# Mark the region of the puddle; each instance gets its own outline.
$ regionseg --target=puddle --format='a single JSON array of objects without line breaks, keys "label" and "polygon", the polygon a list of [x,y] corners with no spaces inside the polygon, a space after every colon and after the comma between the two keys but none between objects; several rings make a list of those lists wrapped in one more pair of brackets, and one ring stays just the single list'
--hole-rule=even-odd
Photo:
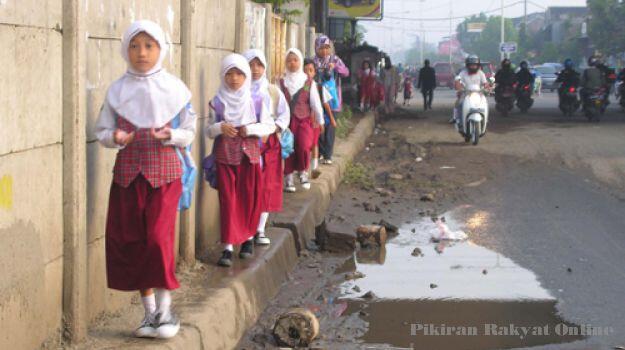
[{"label": "puddle", "polygon": [[[533,272],[520,266],[505,256],[469,241],[431,243],[431,237],[439,235],[439,227],[429,218],[400,226],[399,235],[386,243],[382,249],[357,252],[342,269],[363,272],[364,278],[347,281],[340,285],[342,298],[348,301],[347,314],[360,312],[360,317],[369,324],[367,333],[360,339],[366,343],[385,344],[413,349],[501,349],[567,342],[582,339],[583,328],[564,321],[557,316],[556,299],[542,286]],[[487,228],[490,218],[487,212],[476,211],[469,207],[463,207],[444,216],[451,230],[465,229],[470,233]],[[371,290],[375,296],[373,300],[367,301],[360,298]],[[413,256],[414,248],[419,248],[421,256]]]}]

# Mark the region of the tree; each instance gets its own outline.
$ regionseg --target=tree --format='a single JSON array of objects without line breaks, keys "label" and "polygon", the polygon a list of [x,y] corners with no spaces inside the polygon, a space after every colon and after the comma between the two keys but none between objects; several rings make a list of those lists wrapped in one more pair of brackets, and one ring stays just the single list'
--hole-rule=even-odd
[{"label": "tree", "polygon": [[608,55],[620,53],[625,51],[625,24],[623,20],[625,17],[625,5],[618,0],[588,0],[587,3],[590,13],[590,20],[588,25],[589,36],[593,45],[603,53]]}]

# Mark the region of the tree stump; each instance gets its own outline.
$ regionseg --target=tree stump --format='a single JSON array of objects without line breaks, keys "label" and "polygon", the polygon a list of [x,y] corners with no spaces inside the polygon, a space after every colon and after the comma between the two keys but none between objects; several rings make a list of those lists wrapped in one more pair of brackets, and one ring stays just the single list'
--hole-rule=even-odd
[{"label": "tree stump", "polygon": [[380,246],[384,245],[387,239],[387,235],[386,230],[384,226],[376,225],[363,225],[358,227],[356,231],[357,235],[357,239],[361,246],[361,247]]},{"label": "tree stump", "polygon": [[285,314],[281,315],[276,322],[273,330],[273,334],[277,344],[281,346],[298,347],[306,347],[319,335],[319,323],[315,315],[310,310],[302,308],[297,308],[291,310]]}]

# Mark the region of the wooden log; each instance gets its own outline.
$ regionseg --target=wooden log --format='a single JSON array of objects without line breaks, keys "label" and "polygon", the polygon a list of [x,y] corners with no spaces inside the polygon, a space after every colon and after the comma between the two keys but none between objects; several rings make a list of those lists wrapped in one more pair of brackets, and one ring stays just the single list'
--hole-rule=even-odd
[{"label": "wooden log", "polygon": [[356,231],[357,237],[358,242],[360,243],[361,247],[380,246],[384,245],[387,239],[387,235],[386,230],[384,226],[376,225],[363,225],[358,227]]},{"label": "wooden log", "polygon": [[274,326],[273,332],[274,338],[278,345],[292,347],[308,347],[311,343],[319,334],[319,323],[315,315],[310,310],[302,308],[297,308],[289,311],[279,317]]}]

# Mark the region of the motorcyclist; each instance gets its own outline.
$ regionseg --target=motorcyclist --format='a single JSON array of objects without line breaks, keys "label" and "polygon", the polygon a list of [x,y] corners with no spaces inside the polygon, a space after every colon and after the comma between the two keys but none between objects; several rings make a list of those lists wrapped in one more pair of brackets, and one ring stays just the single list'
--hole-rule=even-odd
[{"label": "motorcyclist", "polygon": [[565,91],[571,86],[575,87],[579,86],[580,75],[574,68],[574,64],[572,59],[568,58],[563,62],[564,68],[562,71],[558,73],[558,76],[555,83],[561,83],[558,90],[561,95]]},{"label": "motorcyclist", "polygon": [[584,101],[586,101],[588,96],[598,89],[602,87],[606,84],[606,80],[604,75],[601,71],[597,66],[599,62],[596,56],[591,56],[588,60],[588,68],[585,69],[581,77],[580,84],[582,89],[580,93]]},{"label": "motorcyclist", "polygon": [[530,89],[533,90],[535,79],[534,75],[530,72],[528,62],[523,60],[520,64],[520,68],[518,72],[516,74],[517,81],[520,87],[522,87],[526,85],[530,85]]},{"label": "motorcyclist", "polygon": [[599,57],[596,66],[601,72],[604,78],[605,82],[604,89],[605,87],[605,93],[604,97],[606,105],[610,104],[609,98],[612,88],[612,86],[616,80],[616,75],[613,69],[607,66],[604,61],[601,57]]},{"label": "motorcyclist", "polygon": [[497,72],[495,76],[495,84],[496,82],[495,93],[496,98],[503,92],[506,87],[511,87],[517,82],[517,78],[512,68],[511,61],[506,57],[501,63],[501,68]]},{"label": "motorcyclist", "polygon": [[461,119],[461,113],[462,103],[464,99],[464,91],[466,87],[478,85],[482,89],[489,89],[490,86],[484,73],[481,69],[481,62],[479,57],[475,55],[469,55],[465,61],[465,67],[458,75],[455,79],[455,88],[457,92],[457,101],[454,110],[454,114],[450,122],[451,124],[456,123]]}]

